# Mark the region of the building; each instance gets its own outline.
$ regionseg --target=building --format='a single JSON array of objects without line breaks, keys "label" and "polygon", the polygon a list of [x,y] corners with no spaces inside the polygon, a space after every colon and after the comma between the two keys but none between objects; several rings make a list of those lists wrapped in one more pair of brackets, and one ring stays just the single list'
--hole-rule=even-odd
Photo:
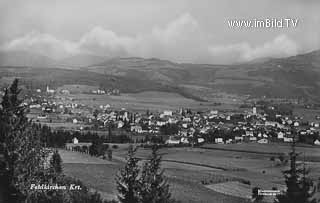
[{"label": "building", "polygon": [[167,139],[165,143],[170,145],[171,144],[180,144],[180,139],[173,136],[170,136],[168,140]]},{"label": "building", "polygon": [[223,138],[215,138],[215,143],[220,144],[224,144]]},{"label": "building", "polygon": [[49,86],[47,86],[46,91],[46,92],[51,94],[55,93],[55,90],[49,88]]},{"label": "building", "polygon": [[74,144],[78,144],[79,142],[77,138],[75,136],[72,140],[73,145]]},{"label": "building", "polygon": [[253,114],[256,115],[257,113],[257,108],[255,107],[253,107]]},{"label": "building", "polygon": [[267,144],[268,143],[268,139],[263,138],[263,139],[258,140],[257,142],[260,144]]}]

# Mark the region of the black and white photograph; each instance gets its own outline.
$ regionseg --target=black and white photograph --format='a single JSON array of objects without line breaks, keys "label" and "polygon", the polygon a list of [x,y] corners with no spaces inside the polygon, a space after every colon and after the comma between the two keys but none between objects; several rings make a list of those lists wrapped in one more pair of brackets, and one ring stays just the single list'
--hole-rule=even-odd
[{"label": "black and white photograph", "polygon": [[320,203],[320,0],[0,0],[0,203]]}]

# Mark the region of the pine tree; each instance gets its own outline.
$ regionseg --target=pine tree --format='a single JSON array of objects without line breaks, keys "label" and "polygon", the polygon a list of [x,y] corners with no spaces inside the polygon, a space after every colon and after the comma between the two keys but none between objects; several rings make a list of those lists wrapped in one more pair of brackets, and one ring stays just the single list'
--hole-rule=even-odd
[{"label": "pine tree", "polygon": [[131,145],[130,144],[129,148],[126,160],[127,160],[126,164],[124,168],[120,170],[120,172],[117,176],[116,181],[117,185],[117,189],[119,193],[118,198],[121,203],[138,203],[139,201],[139,185],[138,178],[140,170],[139,169],[138,164],[138,160],[135,156],[136,148],[135,148]]},{"label": "pine tree", "polygon": [[285,171],[284,170],[284,175],[287,188],[286,192],[283,194],[278,195],[275,201],[277,203],[316,203],[316,200],[312,198],[315,192],[315,188],[313,185],[313,181],[307,177],[308,172],[304,165],[303,169],[297,167],[296,159],[298,155],[295,151],[295,140],[292,145],[292,150],[290,153],[290,169]]},{"label": "pine tree", "polygon": [[172,201],[174,200],[170,199],[171,195],[169,189],[169,185],[163,175],[164,171],[160,169],[161,160],[161,156],[158,155],[158,148],[155,144],[152,149],[152,154],[150,160],[149,160],[144,164],[141,177],[140,180],[141,186],[140,191],[141,189],[140,195],[141,193],[141,202],[144,203],[163,203],[174,202]]},{"label": "pine tree", "polygon": [[61,174],[62,172],[62,165],[61,167],[62,160],[58,151],[59,150],[55,150],[50,160],[50,166],[51,168],[55,174]]},{"label": "pine tree", "polygon": [[6,89],[1,103],[0,116],[0,124],[1,128],[0,131],[1,141],[3,148],[5,160],[7,167],[6,174],[9,191],[8,192],[10,202],[16,202],[18,196],[23,199],[27,199],[29,195],[28,189],[31,183],[36,183],[40,182],[40,177],[43,177],[44,167],[43,169],[46,153],[42,146],[40,138],[40,133],[35,130],[25,115],[25,108],[22,103],[22,101],[19,97],[20,90],[18,87],[18,81],[16,78],[10,87]]}]

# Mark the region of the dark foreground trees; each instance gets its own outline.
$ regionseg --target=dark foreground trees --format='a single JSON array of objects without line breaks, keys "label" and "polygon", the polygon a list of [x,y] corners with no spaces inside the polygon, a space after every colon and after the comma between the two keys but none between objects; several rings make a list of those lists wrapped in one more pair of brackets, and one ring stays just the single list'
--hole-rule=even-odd
[{"label": "dark foreground trees", "polygon": [[119,194],[118,199],[119,197],[120,202],[125,203],[172,203],[177,202],[171,198],[171,194],[169,190],[169,185],[163,174],[163,170],[160,168],[161,158],[158,154],[158,148],[154,145],[152,149],[152,154],[149,160],[144,163],[142,169],[138,165],[138,158],[135,157],[136,148],[131,145],[129,148],[127,158],[127,162],[124,168],[122,169],[117,177],[117,187]]},{"label": "dark foreground trees", "polygon": [[286,192],[280,195],[278,195],[275,201],[277,203],[316,203],[317,201],[314,197],[316,190],[315,186],[312,180],[308,177],[307,178],[308,173],[304,164],[303,168],[299,167],[297,167],[297,164],[296,159],[298,155],[295,150],[295,141],[292,146],[292,150],[290,154],[290,169],[285,171],[284,170],[284,175],[287,188]]},{"label": "dark foreground trees", "polygon": [[127,156],[126,160],[127,160],[126,164],[124,168],[120,170],[120,172],[117,176],[117,189],[119,193],[118,198],[120,202],[125,203],[138,203],[139,201],[140,185],[138,177],[139,175],[140,170],[138,166],[138,159],[134,156],[135,154],[136,149],[135,147],[134,149],[132,145],[130,145]]},{"label": "dark foreground trees", "polygon": [[[38,127],[30,122],[25,115],[26,108],[23,104],[18,85],[18,80],[14,80],[13,84],[5,90],[5,94],[2,99],[0,107],[0,152],[4,158],[0,160],[0,169],[1,189],[6,191],[0,191],[0,201],[13,203],[20,202],[32,203],[36,202],[51,203],[66,202],[89,203],[102,203],[103,201],[98,193],[91,193],[80,181],[67,177],[62,174],[61,159],[57,151],[54,152],[50,162],[49,151],[51,150],[44,147],[44,142],[41,138],[41,132]],[[82,189],[76,191],[67,189],[65,190],[34,190],[30,188],[32,184],[37,185],[56,185],[69,186],[72,184],[79,185]]]}]

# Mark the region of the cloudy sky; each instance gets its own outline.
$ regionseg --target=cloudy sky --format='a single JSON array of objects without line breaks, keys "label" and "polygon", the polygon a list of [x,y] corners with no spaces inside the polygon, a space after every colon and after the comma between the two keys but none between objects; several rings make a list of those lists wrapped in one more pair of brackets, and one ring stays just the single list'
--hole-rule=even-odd
[{"label": "cloudy sky", "polygon": [[[0,0],[0,50],[7,51],[28,50],[58,59],[77,54],[90,54],[109,57],[122,56],[156,57],[181,62],[208,63],[232,63],[246,61],[264,57],[282,57],[302,53],[320,48],[320,1],[315,0],[188,0]],[[240,19],[267,19],[274,19],[289,18],[298,19],[297,27],[281,28],[230,28],[227,20]]]}]

